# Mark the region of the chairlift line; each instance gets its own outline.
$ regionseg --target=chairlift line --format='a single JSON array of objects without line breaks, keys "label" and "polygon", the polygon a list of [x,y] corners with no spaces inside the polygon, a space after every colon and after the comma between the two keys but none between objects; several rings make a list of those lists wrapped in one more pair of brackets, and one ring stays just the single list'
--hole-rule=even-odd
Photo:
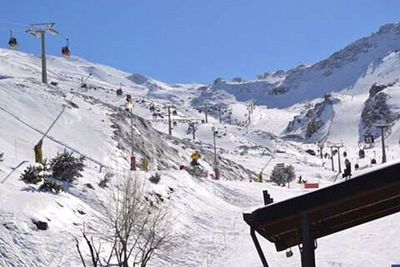
[{"label": "chairlift line", "polygon": [[[55,119],[51,124],[44,134],[42,136],[40,140],[43,140],[47,135],[56,123],[58,120],[62,115],[66,109],[68,105],[69,104],[65,104],[62,109],[61,111]],[[75,97],[78,93],[81,88],[81,86],[73,93],[73,94],[71,98],[69,99],[70,103]],[[90,72],[89,75],[82,81],[81,85],[85,83],[86,83],[89,78],[91,78],[92,74]]]},{"label": "chairlift line", "polygon": [[[13,26],[18,26],[22,28],[24,28],[29,25],[31,24],[27,23],[22,23],[8,22],[0,21],[0,25]],[[15,28],[17,27],[12,27]]]},{"label": "chairlift line", "polygon": [[[12,28],[14,33],[25,33],[25,30],[24,29],[20,29]],[[5,31],[9,32],[10,31],[10,27],[0,27],[0,31]]]}]

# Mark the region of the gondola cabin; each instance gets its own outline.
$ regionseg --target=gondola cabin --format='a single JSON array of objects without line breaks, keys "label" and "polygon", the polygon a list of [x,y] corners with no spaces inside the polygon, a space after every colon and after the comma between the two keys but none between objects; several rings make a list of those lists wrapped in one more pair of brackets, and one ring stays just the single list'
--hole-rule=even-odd
[{"label": "gondola cabin", "polygon": [[69,48],[69,41],[70,40],[66,39],[67,43],[66,46],[62,47],[61,52],[61,54],[65,57],[69,57],[71,56],[71,52]]},{"label": "gondola cabin", "polygon": [[18,47],[18,43],[16,38],[14,37],[10,37],[8,44],[11,50],[12,49],[17,49]]},{"label": "gondola cabin", "polygon": [[18,43],[17,39],[13,36],[13,29],[11,29],[10,32],[10,36],[8,44],[11,50],[12,49],[17,49],[18,47]]},{"label": "gondola cabin", "polygon": [[68,47],[69,46],[64,46],[61,51],[62,55],[65,57],[69,57],[71,56],[71,52]]}]

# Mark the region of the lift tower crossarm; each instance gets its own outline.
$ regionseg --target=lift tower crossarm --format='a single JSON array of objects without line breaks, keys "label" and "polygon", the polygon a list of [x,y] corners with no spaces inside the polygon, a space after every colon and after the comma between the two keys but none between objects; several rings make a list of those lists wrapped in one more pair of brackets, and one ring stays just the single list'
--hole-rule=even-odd
[{"label": "lift tower crossarm", "polygon": [[54,28],[55,23],[34,23],[36,24],[31,24],[29,29],[26,30],[26,34],[27,33],[31,34],[37,38],[41,37],[41,49],[42,71],[42,82],[47,85],[47,69],[46,62],[45,37],[46,33],[50,33],[52,35],[59,35],[58,31]]}]

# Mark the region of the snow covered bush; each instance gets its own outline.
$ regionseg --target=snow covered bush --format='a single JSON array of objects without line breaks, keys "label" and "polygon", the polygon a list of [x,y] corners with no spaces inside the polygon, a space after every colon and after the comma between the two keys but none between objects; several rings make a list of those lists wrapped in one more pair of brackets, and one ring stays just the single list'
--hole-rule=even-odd
[{"label": "snow covered bush", "polygon": [[1,163],[4,159],[4,153],[0,153],[0,161]]},{"label": "snow covered bush", "polygon": [[59,192],[63,191],[63,186],[55,182],[51,181],[47,179],[46,179],[43,184],[39,187],[39,190],[47,192],[52,192],[58,194]]},{"label": "snow covered bush", "polygon": [[31,165],[27,167],[21,175],[21,179],[26,183],[33,184],[37,184],[50,176],[50,174],[47,162],[43,162],[45,163],[42,165]]},{"label": "snow covered bush", "polygon": [[291,165],[286,166],[282,166],[279,164],[275,165],[270,178],[271,180],[279,185],[283,184],[283,185],[288,182],[290,182],[294,180],[296,176],[294,169],[295,168]]},{"label": "snow covered bush", "polygon": [[73,153],[65,151],[63,153],[59,154],[51,160],[50,164],[52,171],[53,176],[58,179],[69,182],[71,182],[77,178],[82,177],[81,171],[83,171],[84,163],[84,156],[76,157],[73,156]]}]

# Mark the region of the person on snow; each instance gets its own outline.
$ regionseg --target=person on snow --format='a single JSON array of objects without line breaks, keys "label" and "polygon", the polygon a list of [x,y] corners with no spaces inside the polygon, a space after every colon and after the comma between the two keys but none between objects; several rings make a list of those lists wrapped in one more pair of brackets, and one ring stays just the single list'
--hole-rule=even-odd
[{"label": "person on snow", "polygon": [[351,178],[351,164],[349,160],[347,158],[345,161],[345,169],[343,175],[343,179],[344,177],[347,181],[348,178]]},{"label": "person on snow", "polygon": [[303,183],[303,180],[301,174],[298,178],[298,182],[299,184]]},{"label": "person on snow", "polygon": [[195,151],[191,156],[192,162],[191,160],[190,165],[193,167],[198,166],[200,165],[198,161],[201,157],[200,153],[197,151]]},{"label": "person on snow", "polygon": [[132,111],[134,107],[133,103],[131,102],[133,101],[127,101],[125,106],[125,110],[128,112],[132,112]]}]

